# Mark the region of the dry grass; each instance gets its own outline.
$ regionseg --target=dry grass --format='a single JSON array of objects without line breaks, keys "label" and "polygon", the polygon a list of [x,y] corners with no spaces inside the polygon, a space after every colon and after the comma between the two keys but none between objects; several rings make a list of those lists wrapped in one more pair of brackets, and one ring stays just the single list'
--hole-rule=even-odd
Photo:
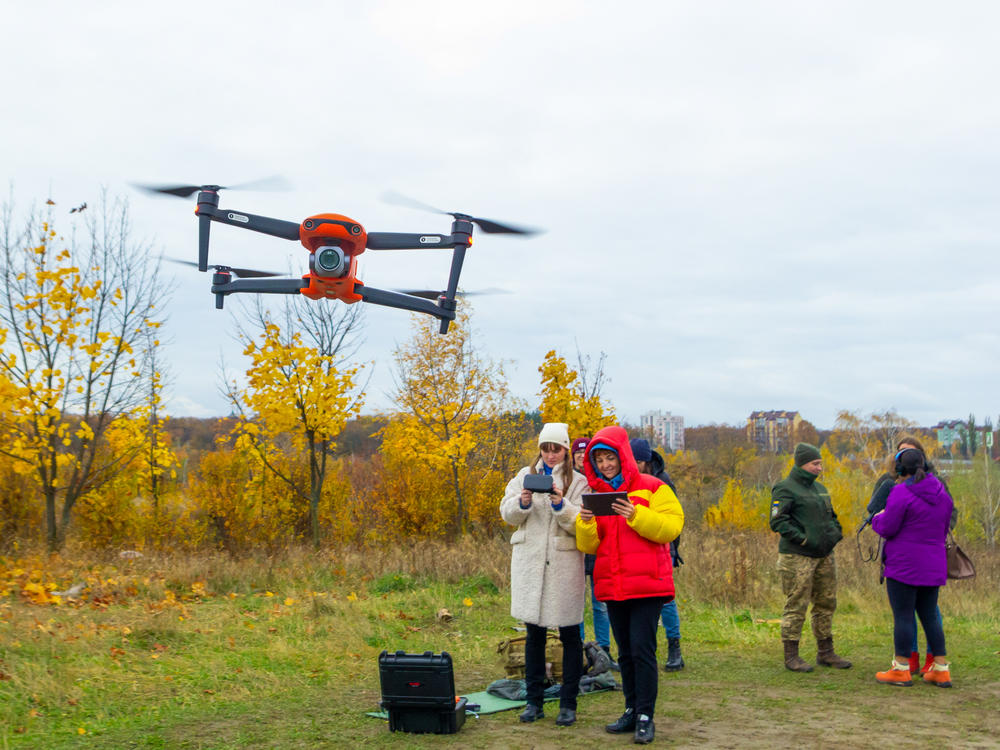
[{"label": "dry grass", "polygon": [[[0,726],[0,747],[72,747],[83,729],[91,747],[120,747],[123,740],[148,735],[150,747],[286,747],[323,746],[315,737],[350,736],[375,745],[404,745],[362,714],[378,702],[376,659],[382,649],[450,651],[455,660],[458,691],[477,691],[497,677],[496,643],[515,623],[509,616],[508,576],[510,549],[504,538],[467,538],[454,542],[407,542],[380,549],[290,549],[280,556],[148,555],[133,560],[71,551],[59,558],[38,554],[0,559],[0,620]],[[692,701],[705,691],[743,701],[747,685],[755,685],[792,700],[795,693],[777,659],[777,624],[782,599],[775,573],[776,537],[768,533],[731,535],[694,529],[685,534],[682,549],[686,561],[676,578],[690,669],[681,675]],[[963,679],[980,687],[965,694],[964,701],[996,690],[994,649],[986,645],[998,629],[1000,556],[971,548],[980,578],[947,587],[942,604],[949,640],[961,662]],[[852,540],[837,549],[842,594],[836,629],[854,659],[873,664],[885,653],[891,626],[876,566],[859,562]],[[870,689],[860,671],[848,689],[837,688],[843,677],[826,675],[817,701],[837,700],[850,717],[867,708],[853,700],[853,691]],[[88,585],[79,599],[45,604],[30,603],[29,583],[65,589],[77,581]],[[581,746],[602,747],[601,721],[619,709],[618,696],[593,702],[602,709],[580,728],[588,738]],[[496,735],[479,735],[482,746],[505,746],[520,735],[515,719],[495,721]],[[720,684],[710,664],[726,664],[727,681]],[[311,706],[312,723],[286,721]],[[763,701],[759,724],[768,726],[769,706]],[[213,737],[207,744],[189,744],[192,736]],[[686,736],[693,743],[702,729],[695,725]],[[441,607],[454,615],[445,621],[435,616]],[[428,738],[417,746],[434,746],[439,738]]]},{"label": "dry grass", "polygon": [[[234,591],[256,593],[279,589],[296,593],[358,589],[384,577],[401,576],[411,581],[449,585],[475,580],[505,592],[508,586],[510,551],[508,542],[501,536],[483,537],[466,536],[454,541],[428,540],[402,540],[392,545],[375,548],[350,547],[314,549],[306,546],[287,549],[280,554],[233,557],[219,551],[191,554],[148,553],[136,559],[120,559],[117,554],[70,549],[63,555],[52,556],[36,551],[0,560],[0,593],[4,578],[12,579],[11,570],[22,569],[20,581],[37,580],[64,590],[81,581],[90,584],[90,593],[121,599],[137,596],[159,600],[172,590],[179,598],[203,588],[212,595]],[[679,595],[689,601],[732,608],[773,607],[783,600],[776,571],[777,536],[769,532],[694,529],[683,534],[681,550],[685,563],[674,573]],[[878,583],[878,564],[861,560],[877,542],[870,529],[862,537],[860,550],[852,533],[836,547],[840,599],[854,606],[884,600],[884,587]],[[977,567],[977,579],[951,583],[944,593],[962,613],[977,614],[1000,610],[1000,549],[970,548],[969,552]]]}]

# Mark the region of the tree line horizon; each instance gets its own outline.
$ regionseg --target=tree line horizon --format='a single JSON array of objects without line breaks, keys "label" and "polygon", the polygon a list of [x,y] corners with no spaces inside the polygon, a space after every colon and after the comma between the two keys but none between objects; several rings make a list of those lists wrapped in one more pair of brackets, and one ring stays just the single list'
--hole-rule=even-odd
[{"label": "tree line horizon", "polygon": [[[69,541],[95,548],[218,548],[237,555],[253,549],[274,550],[296,543],[378,545],[397,539],[506,533],[496,507],[506,481],[535,454],[535,438],[543,422],[566,422],[572,436],[587,436],[618,420],[607,392],[603,352],[595,359],[576,350],[574,363],[554,348],[539,362],[539,400],[533,404],[510,393],[504,361],[491,359],[478,348],[468,306],[463,306],[448,336],[438,335],[432,318],[413,316],[410,337],[393,351],[392,409],[362,417],[369,365],[355,361],[364,322],[363,305],[320,304],[291,297],[269,305],[259,296],[241,307],[234,330],[243,347],[245,380],[224,373],[230,418],[166,417],[162,402],[170,375],[161,347],[169,289],[160,282],[158,262],[134,262],[152,257],[149,246],[133,238],[126,201],[102,199],[63,236],[56,229],[52,209],[31,210],[19,219],[10,203],[0,211],[1,289],[6,301],[0,309],[0,552],[40,541],[56,552]],[[690,526],[757,528],[762,520],[760,492],[779,475],[788,457],[758,453],[739,426],[709,425],[685,429],[687,450],[666,456],[667,469],[678,484]],[[939,453],[935,438],[892,410],[865,416],[844,410],[828,433],[803,422],[796,437],[822,446],[831,463],[827,473],[844,480],[845,515],[860,513],[862,496],[901,433],[916,430],[933,456]],[[981,537],[995,543],[995,466],[984,462]]]}]

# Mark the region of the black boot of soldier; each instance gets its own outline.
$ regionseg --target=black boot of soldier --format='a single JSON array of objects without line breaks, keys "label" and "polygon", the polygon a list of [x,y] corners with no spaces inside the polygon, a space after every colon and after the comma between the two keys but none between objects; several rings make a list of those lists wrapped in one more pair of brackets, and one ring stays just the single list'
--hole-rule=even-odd
[{"label": "black boot of soldier", "polygon": [[668,657],[664,667],[664,671],[669,672],[674,672],[683,669],[685,665],[681,652],[680,643],[680,638],[668,638]]}]

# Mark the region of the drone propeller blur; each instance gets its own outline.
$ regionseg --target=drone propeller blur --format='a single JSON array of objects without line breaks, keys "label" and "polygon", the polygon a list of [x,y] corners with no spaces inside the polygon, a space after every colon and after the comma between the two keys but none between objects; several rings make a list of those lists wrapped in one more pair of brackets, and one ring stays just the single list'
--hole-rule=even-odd
[{"label": "drone propeller blur", "polygon": [[[198,262],[180,261],[195,266],[203,272],[213,269],[211,291],[215,296],[217,309],[222,309],[227,295],[239,293],[274,294],[301,294],[313,300],[336,299],[351,304],[361,301],[431,315],[440,320],[440,332],[445,334],[456,313],[456,298],[465,296],[457,290],[466,252],[471,247],[474,226],[489,234],[533,235],[539,231],[456,212],[443,211],[395,193],[386,194],[385,199],[392,203],[452,216],[451,234],[425,234],[366,231],[360,223],[343,215],[330,213],[316,214],[296,223],[219,207],[219,191],[226,189],[279,189],[286,185],[280,177],[227,187],[219,185],[136,185],[147,192],[186,199],[197,193],[197,213],[199,224]],[[301,243],[309,253],[309,271],[300,278],[268,278],[278,275],[270,272],[208,263],[210,228],[213,221]],[[452,248],[452,260],[446,288],[442,291],[422,290],[385,290],[367,286],[357,278],[358,257],[366,250],[403,250]]]}]

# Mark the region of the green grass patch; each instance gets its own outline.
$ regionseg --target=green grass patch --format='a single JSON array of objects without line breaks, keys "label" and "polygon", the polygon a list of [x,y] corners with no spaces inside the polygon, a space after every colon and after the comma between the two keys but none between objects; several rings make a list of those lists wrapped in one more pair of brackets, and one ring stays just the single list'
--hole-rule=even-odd
[{"label": "green grass patch", "polygon": [[375,594],[382,594],[394,592],[404,592],[413,590],[418,585],[416,579],[412,576],[406,574],[394,573],[390,573],[379,577],[370,587],[371,592]]},{"label": "green grass patch", "polygon": [[[436,577],[431,570],[368,573],[337,569],[327,563],[291,568],[269,560],[248,564],[240,577],[220,562],[224,586],[205,571],[182,575],[163,566],[163,586],[156,577],[136,594],[106,605],[90,601],[39,606],[14,596],[0,598],[0,748],[338,748],[348,745],[400,748],[608,747],[604,724],[616,718],[623,708],[621,692],[581,697],[577,725],[557,729],[551,716],[534,725],[520,725],[515,711],[470,719],[456,736],[390,734],[384,722],[365,717],[379,702],[377,658],[382,650],[451,652],[459,693],[477,692],[503,674],[495,649],[498,642],[513,633],[508,592],[491,576],[466,566],[467,574]],[[685,568],[678,573],[684,671],[660,675],[656,741],[683,747],[864,747],[878,744],[881,729],[891,725],[896,746],[990,747],[1000,735],[1000,656],[997,652],[1000,602],[991,581],[947,587],[941,602],[956,688],[946,691],[924,685],[892,690],[874,682],[874,671],[886,668],[891,652],[891,615],[881,587],[849,590],[833,622],[837,651],[854,662],[852,670],[817,669],[808,675],[784,670],[780,637],[781,598],[772,594],[728,607],[699,597]],[[805,659],[816,658],[807,623],[801,650]],[[660,659],[665,659],[666,641],[660,629]]]}]

